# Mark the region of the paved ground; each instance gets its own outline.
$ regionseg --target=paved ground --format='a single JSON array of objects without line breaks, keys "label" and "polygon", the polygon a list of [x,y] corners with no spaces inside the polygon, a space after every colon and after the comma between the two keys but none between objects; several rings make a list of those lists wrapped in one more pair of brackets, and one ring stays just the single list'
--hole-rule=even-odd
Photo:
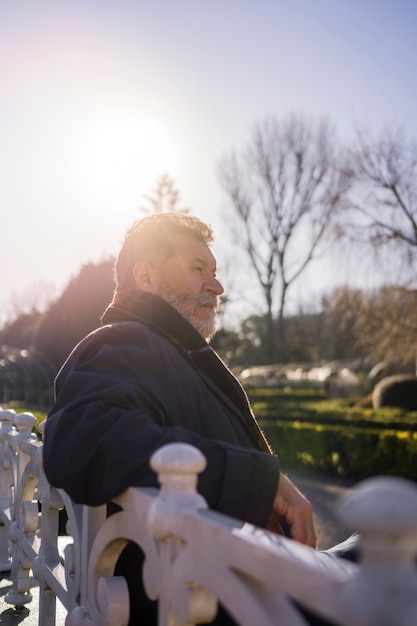
[{"label": "paved ground", "polygon": [[[324,480],[318,477],[308,478],[294,472],[289,472],[289,476],[300,489],[311,501],[315,510],[315,520],[318,539],[318,549],[325,549],[347,538],[350,533],[339,520],[336,511],[336,503],[349,489],[341,483],[334,480]],[[4,598],[11,586],[9,573],[0,574],[0,626],[17,626],[21,624],[25,626],[38,626],[37,614],[38,592],[35,581],[32,589],[33,599],[29,605],[17,610],[6,603]],[[64,626],[65,620],[65,613],[60,604],[58,608],[57,626]]]},{"label": "paved ground", "polygon": [[340,480],[325,479],[318,476],[310,478],[291,471],[287,473],[291,479],[298,487],[309,499],[313,505],[314,509],[314,517],[318,541],[317,548],[323,550],[344,540],[351,534],[350,530],[346,528],[339,518],[337,512],[337,502],[349,491],[349,487]]}]

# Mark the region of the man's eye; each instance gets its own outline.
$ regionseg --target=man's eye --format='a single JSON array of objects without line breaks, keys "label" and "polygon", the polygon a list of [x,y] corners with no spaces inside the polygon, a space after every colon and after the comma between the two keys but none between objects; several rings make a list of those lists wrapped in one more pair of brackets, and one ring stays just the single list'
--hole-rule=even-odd
[{"label": "man's eye", "polygon": [[194,269],[194,271],[201,272],[203,271],[203,268],[200,266],[196,266],[192,269]]}]

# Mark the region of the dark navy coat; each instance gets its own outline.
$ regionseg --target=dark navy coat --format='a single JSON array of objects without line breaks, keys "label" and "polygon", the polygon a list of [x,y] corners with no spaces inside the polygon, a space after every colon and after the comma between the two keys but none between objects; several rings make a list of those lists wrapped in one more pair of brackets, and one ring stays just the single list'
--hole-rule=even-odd
[{"label": "dark navy coat", "polygon": [[[233,375],[191,325],[169,305],[156,296],[135,292],[108,308],[103,320],[105,325],[87,336],[73,351],[59,373],[56,382],[56,401],[47,419],[44,437],[44,466],[46,475],[51,484],[65,490],[75,502],[91,505],[106,503],[130,486],[159,486],[156,477],[149,465],[149,458],[156,449],[169,442],[186,442],[199,448],[207,459],[207,469],[199,476],[198,489],[208,502],[209,507],[242,520],[262,526],[267,524],[279,480],[279,461],[269,450],[252,413],[245,393]],[[128,558],[123,569],[130,567]]]}]

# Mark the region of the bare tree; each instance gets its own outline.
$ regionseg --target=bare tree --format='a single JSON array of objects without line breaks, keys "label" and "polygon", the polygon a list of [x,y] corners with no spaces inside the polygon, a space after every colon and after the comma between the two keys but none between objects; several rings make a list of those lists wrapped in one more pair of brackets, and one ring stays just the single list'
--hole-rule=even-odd
[{"label": "bare tree", "polygon": [[362,218],[360,226],[363,238],[374,246],[375,251],[382,249],[387,250],[387,243],[394,251],[396,260],[402,259],[409,266],[415,259],[417,252],[417,141],[407,138],[402,130],[398,128],[394,130],[389,129],[382,132],[377,136],[361,131],[357,131],[357,141],[352,153],[352,166],[356,181],[352,205]]},{"label": "bare tree", "polygon": [[6,321],[13,321],[22,315],[45,311],[50,305],[56,292],[55,285],[41,281],[32,285],[20,292],[13,292],[5,307],[5,315]]},{"label": "bare tree", "polygon": [[371,363],[384,362],[386,374],[398,371],[413,371],[415,366],[417,337],[417,291],[397,285],[385,285],[376,289],[366,291],[344,287],[337,288],[323,304],[323,339],[327,351],[327,358],[335,359],[348,358],[361,358]]},{"label": "bare tree", "polygon": [[274,331],[273,316],[277,308],[279,324],[280,358],[285,358],[284,312],[289,288],[329,241],[331,227],[347,193],[350,178],[346,168],[339,165],[341,153],[337,145],[333,129],[327,121],[309,122],[298,116],[290,116],[279,121],[271,117],[256,125],[247,148],[238,156],[235,152],[220,163],[220,183],[229,198],[235,217],[233,228],[239,246],[245,251],[265,297],[267,323],[266,342],[269,348],[270,358],[275,358],[277,345]]},{"label": "bare tree", "polygon": [[371,293],[365,294],[359,307],[355,327],[356,341],[361,350],[374,360],[380,360],[404,370],[411,371],[415,370],[417,337],[417,291],[396,285],[386,285]]},{"label": "bare tree", "polygon": [[189,208],[179,208],[180,195],[175,183],[174,179],[165,173],[163,174],[157,179],[156,186],[150,193],[144,196],[150,206],[143,206],[138,209],[145,214],[159,213],[164,212],[179,211],[185,213],[189,212]]},{"label": "bare tree", "polygon": [[329,360],[358,358],[368,356],[369,347],[365,347],[358,337],[358,325],[363,332],[363,324],[359,322],[365,296],[361,290],[351,288],[347,286],[341,286],[334,290],[329,297],[325,297],[322,302],[323,310],[323,320],[321,331],[322,336],[323,356]]}]

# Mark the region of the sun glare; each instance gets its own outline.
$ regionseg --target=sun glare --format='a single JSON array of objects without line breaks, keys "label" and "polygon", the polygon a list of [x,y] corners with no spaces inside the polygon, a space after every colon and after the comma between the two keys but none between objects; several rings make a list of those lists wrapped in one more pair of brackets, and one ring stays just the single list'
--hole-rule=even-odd
[{"label": "sun glare", "polygon": [[151,117],[145,117],[121,110],[100,113],[84,122],[79,128],[73,140],[73,147],[70,166],[75,175],[74,184],[79,184],[82,188],[82,193],[95,196],[101,191],[106,194],[107,199],[115,197],[120,199],[135,194],[138,202],[143,193],[147,192],[158,176],[165,172],[175,175],[179,165],[179,150],[169,129]]}]

